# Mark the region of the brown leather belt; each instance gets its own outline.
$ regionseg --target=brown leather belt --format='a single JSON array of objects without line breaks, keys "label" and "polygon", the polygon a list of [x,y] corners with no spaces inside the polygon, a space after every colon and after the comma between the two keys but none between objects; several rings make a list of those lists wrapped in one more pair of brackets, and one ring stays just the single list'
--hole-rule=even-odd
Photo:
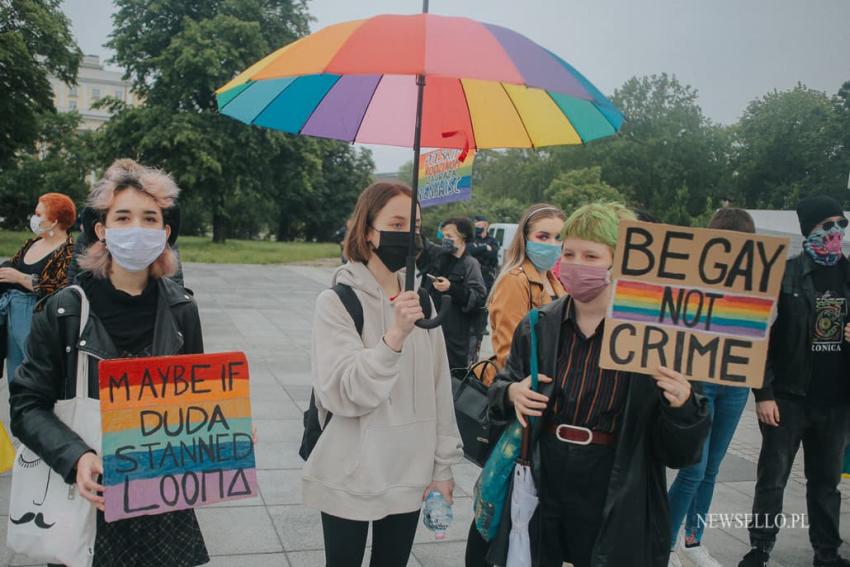
[{"label": "brown leather belt", "polygon": [[547,422],[544,427],[545,431],[553,435],[559,440],[563,442],[580,445],[588,445],[593,444],[607,446],[612,446],[615,441],[614,435],[605,432],[593,431],[587,428],[565,424],[559,424],[552,422]]}]

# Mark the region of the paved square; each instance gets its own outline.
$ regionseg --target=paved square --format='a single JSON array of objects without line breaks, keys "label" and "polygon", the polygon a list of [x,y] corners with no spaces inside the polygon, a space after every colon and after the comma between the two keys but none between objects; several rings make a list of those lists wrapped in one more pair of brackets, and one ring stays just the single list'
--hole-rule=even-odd
[{"label": "paved square", "polygon": [[[186,284],[193,289],[200,308],[206,351],[242,350],[248,355],[252,374],[251,396],[259,437],[257,456],[261,497],[228,503],[197,511],[214,567],[245,567],[264,566],[311,567],[324,565],[319,514],[301,506],[300,470],[302,463],[297,454],[302,431],[301,413],[310,395],[310,332],[314,300],[318,293],[330,285],[331,268],[293,266],[211,265],[185,265]],[[721,471],[711,512],[746,513],[751,508],[760,438],[751,399]],[[454,523],[443,542],[435,542],[432,535],[420,525],[409,566],[414,567],[462,567],[464,543],[471,516],[471,492],[479,470],[467,462],[455,469],[457,485]],[[724,566],[734,566],[748,548],[746,529],[733,526],[708,529],[703,542]],[[786,530],[781,533],[771,565],[790,567],[811,565],[812,558],[806,529]],[[805,512],[805,487],[802,472],[802,455],[799,455],[785,498],[786,512]],[[0,476],[0,543],[5,543],[10,478],[8,474]],[[34,565],[24,557],[13,556],[6,547],[0,545],[0,565]],[[0,387],[0,418],[8,425],[8,390],[5,379]],[[842,536],[850,540],[850,511],[845,505],[842,516]],[[845,495],[850,494],[848,481],[841,484]],[[850,547],[844,545],[843,553],[850,557]]]}]

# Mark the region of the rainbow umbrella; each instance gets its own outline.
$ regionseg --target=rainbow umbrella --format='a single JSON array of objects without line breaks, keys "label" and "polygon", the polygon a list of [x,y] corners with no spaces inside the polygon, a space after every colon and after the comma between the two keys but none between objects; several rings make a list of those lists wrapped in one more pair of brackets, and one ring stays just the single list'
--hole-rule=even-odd
[{"label": "rainbow umbrella", "polygon": [[[421,147],[444,148],[537,148],[556,145],[579,144],[615,134],[623,123],[623,116],[588,80],[564,60],[525,37],[506,28],[469,19],[428,14],[425,0],[422,15],[385,15],[333,25],[287,45],[260,60],[217,91],[218,111],[239,121],[288,132],[352,142],[414,147],[414,164],[418,164]],[[413,225],[406,289],[413,289]],[[414,167],[413,194],[418,196],[418,167]]]}]

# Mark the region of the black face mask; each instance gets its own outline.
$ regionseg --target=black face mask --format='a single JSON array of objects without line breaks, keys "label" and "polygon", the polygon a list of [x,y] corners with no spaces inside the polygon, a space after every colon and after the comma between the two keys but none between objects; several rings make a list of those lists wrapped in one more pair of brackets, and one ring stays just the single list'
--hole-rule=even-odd
[{"label": "black face mask", "polygon": [[449,238],[443,238],[441,245],[440,253],[445,254],[451,254],[455,253],[458,249],[453,239]]},{"label": "black face mask", "polygon": [[[410,235],[408,231],[399,232],[393,231],[377,231],[380,235],[379,247],[373,249],[378,258],[384,263],[388,270],[394,273],[405,267],[408,253],[410,239]],[[421,238],[415,238],[414,242],[415,254],[417,255],[421,252],[422,248]]]}]

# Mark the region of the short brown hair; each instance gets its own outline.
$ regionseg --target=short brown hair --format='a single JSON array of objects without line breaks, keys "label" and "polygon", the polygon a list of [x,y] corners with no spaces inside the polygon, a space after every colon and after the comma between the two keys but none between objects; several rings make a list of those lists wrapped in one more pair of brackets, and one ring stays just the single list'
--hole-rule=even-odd
[{"label": "short brown hair", "polygon": [[347,232],[344,244],[344,255],[351,261],[366,263],[370,259],[372,252],[366,238],[368,231],[372,226],[375,218],[391,199],[397,196],[402,195],[412,198],[412,189],[405,184],[394,182],[377,182],[366,188],[359,197],[354,210],[351,227]]},{"label": "short brown hair", "polygon": [[755,226],[754,221],[750,214],[743,209],[730,207],[718,209],[709,222],[708,228],[715,229],[729,230],[747,233],[755,233]]}]

